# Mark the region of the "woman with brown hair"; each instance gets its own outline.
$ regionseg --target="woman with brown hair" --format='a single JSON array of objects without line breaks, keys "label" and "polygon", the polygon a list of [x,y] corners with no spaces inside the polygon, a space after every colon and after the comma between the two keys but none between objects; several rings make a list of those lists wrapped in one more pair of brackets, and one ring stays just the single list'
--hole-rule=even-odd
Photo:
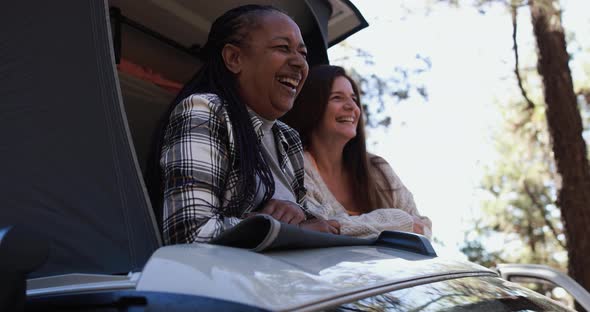
[{"label": "woman with brown hair", "polygon": [[340,66],[321,65],[310,70],[308,77],[291,111],[284,116],[283,120],[299,132],[304,148],[305,183],[312,212],[325,218],[338,220],[341,234],[365,237],[372,237],[385,230],[398,230],[418,233],[431,237],[431,221],[418,213],[412,194],[404,185],[384,158],[366,152],[364,126],[361,109],[359,89],[355,83]]}]

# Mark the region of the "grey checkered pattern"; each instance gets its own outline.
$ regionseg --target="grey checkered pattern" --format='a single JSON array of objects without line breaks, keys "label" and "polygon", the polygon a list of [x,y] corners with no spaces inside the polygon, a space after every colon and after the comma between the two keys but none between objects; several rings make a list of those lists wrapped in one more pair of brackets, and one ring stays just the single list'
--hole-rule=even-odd
[{"label": "grey checkered pattern", "polygon": [[[163,231],[165,243],[170,244],[200,242],[207,242],[229,228],[239,223],[243,214],[252,211],[255,207],[240,204],[236,207],[230,206],[232,199],[242,198],[244,194],[237,194],[239,183],[245,183],[238,179],[237,152],[229,116],[220,98],[214,94],[194,94],[178,104],[171,114],[165,134],[160,163],[163,171],[164,183],[164,216]],[[305,207],[305,197],[303,159],[303,149],[297,132],[278,120],[273,127],[273,134],[281,146],[278,148],[280,165],[289,177],[299,205]],[[262,121],[254,115],[249,115],[258,137],[258,144],[251,144],[260,148]],[[313,216],[304,208],[308,218]]]}]

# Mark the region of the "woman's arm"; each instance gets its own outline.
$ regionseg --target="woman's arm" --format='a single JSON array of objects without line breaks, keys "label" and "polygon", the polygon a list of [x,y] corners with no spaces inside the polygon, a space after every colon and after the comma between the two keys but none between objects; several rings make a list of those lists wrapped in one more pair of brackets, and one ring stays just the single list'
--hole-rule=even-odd
[{"label": "woman's arm", "polygon": [[207,98],[200,96],[191,96],[179,104],[172,113],[166,133],[160,162],[163,170],[164,184],[164,218],[163,231],[165,243],[170,244],[198,242],[207,242],[219,234],[224,230],[239,223],[240,219],[223,217],[220,213],[222,198],[225,194],[225,182],[229,173],[229,136],[225,120],[216,112],[212,108]]},{"label": "woman's arm", "polygon": [[378,209],[365,214],[351,216],[347,214],[342,214],[335,218],[337,220],[341,223],[341,234],[360,237],[374,237],[383,231],[392,230],[412,232],[413,226],[413,221],[411,216],[403,210],[394,208],[386,208],[382,209]]},{"label": "woman's arm", "polygon": [[311,155],[307,153],[305,155],[305,183],[307,191],[307,196],[309,208],[313,213],[323,218],[337,220],[340,224],[340,233],[345,235],[361,237],[373,237],[386,230],[391,230],[412,231],[413,222],[411,216],[406,212],[400,209],[382,209],[357,216],[350,216],[345,209],[335,198],[322,180],[321,176],[317,170]]}]

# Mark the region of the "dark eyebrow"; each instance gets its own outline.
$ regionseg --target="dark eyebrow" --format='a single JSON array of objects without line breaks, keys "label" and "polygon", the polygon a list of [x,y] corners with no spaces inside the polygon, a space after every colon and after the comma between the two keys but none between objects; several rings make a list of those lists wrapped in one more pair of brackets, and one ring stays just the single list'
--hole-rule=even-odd
[{"label": "dark eyebrow", "polygon": [[[336,95],[336,94],[341,95],[346,95],[344,96],[349,95],[345,92],[341,91],[333,91],[331,92],[330,92],[329,96]],[[358,98],[356,94],[356,93],[353,92],[350,96],[355,99],[357,99]]]},{"label": "dark eyebrow", "polygon": [[[289,43],[291,43],[291,39],[289,37],[283,36],[278,36],[271,39],[274,40],[284,40],[288,42]],[[303,48],[307,49],[307,45],[306,47],[305,43],[301,42],[298,46],[298,48]]]}]

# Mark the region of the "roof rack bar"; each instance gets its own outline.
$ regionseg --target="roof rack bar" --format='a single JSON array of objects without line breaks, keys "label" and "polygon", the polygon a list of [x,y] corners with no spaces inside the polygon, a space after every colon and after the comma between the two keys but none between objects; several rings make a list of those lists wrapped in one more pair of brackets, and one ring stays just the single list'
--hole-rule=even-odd
[{"label": "roof rack bar", "polygon": [[378,246],[382,246],[396,248],[428,256],[437,257],[437,255],[433,247],[428,239],[421,235],[409,232],[395,231],[384,231],[378,237],[374,244]]}]

